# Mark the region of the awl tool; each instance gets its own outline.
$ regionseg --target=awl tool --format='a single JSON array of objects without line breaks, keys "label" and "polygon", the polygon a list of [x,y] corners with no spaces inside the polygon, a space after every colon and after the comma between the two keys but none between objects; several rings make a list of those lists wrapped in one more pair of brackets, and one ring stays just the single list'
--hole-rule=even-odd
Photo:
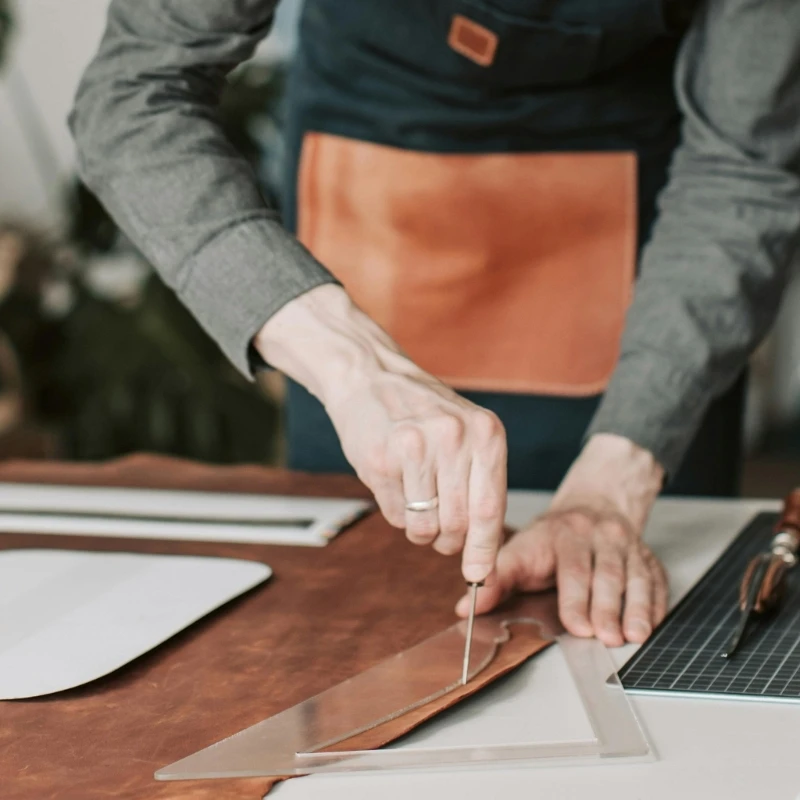
[{"label": "awl tool", "polygon": [[478,588],[484,585],[483,581],[479,582],[469,583],[471,597],[470,610],[467,626],[466,638],[463,662],[461,683],[465,686],[468,681],[470,655],[473,632]]},{"label": "awl tool", "polygon": [[786,577],[790,569],[796,565],[800,551],[800,489],[795,489],[785,500],[782,515],[775,528],[775,535],[766,551],[756,556],[750,561],[741,582],[739,596],[740,620],[722,656],[730,659],[740,646],[751,619],[776,609],[781,601]]}]

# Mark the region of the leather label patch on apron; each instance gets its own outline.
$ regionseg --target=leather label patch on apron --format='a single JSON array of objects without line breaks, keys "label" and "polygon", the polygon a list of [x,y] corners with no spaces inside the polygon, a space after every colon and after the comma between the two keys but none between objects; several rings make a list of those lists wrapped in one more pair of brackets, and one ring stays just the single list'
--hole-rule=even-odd
[{"label": "leather label patch on apron", "polygon": [[448,37],[448,44],[451,48],[465,57],[482,66],[489,67],[493,62],[498,44],[498,36],[492,31],[457,13],[453,18]]},{"label": "leather label patch on apron", "polygon": [[636,159],[631,153],[436,154],[404,150],[320,133],[308,133],[304,141],[298,188],[298,237],[338,278],[359,306],[378,322],[416,363],[455,388],[586,397],[603,391],[616,364],[626,311],[632,296],[636,254]]}]

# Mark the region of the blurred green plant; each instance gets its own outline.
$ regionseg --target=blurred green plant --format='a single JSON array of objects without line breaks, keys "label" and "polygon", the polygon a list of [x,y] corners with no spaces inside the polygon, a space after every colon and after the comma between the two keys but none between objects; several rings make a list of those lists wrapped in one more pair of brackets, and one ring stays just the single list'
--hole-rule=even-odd
[{"label": "blurred green plant", "polygon": [[13,20],[9,0],[0,0],[0,69],[4,64],[5,57],[13,28]]},{"label": "blurred green plant", "polygon": [[[0,300],[0,329],[12,344],[23,376],[26,416],[55,431],[60,456],[75,459],[104,459],[135,451],[150,451],[221,463],[247,461],[274,464],[279,451],[280,417],[279,403],[237,372],[173,293],[137,255],[95,197],[78,181],[67,196],[70,219],[65,243],[54,243],[25,227],[6,226],[6,232],[22,242],[11,250],[21,254],[12,269],[12,286]],[[280,155],[258,137],[266,121],[276,129],[274,116],[283,92],[283,69],[253,65],[237,72],[223,101],[222,112],[226,133],[262,176],[267,163],[273,175]],[[91,271],[100,261],[113,271],[115,259],[141,264],[144,273],[133,291],[117,297],[97,290]],[[265,182],[264,194],[274,203],[278,193]]]},{"label": "blurred green plant", "polygon": [[[212,341],[155,273],[148,274],[134,297],[116,299],[100,296],[92,289],[83,264],[73,251],[50,248],[41,238],[21,229],[6,228],[5,236],[15,235],[22,240],[14,284],[0,302],[0,328],[13,346],[22,376],[27,420],[54,431],[59,456],[74,459],[105,459],[136,451],[149,451],[221,463],[246,461],[268,463],[275,461],[279,415],[276,403],[234,369]],[[53,297],[59,295],[63,308],[53,311]]]},{"label": "blurred green plant", "polygon": [[276,452],[277,406],[237,373],[172,293],[155,275],[149,276],[136,306],[128,308],[102,301],[80,286],[76,291],[75,306],[62,325],[60,356],[53,370],[53,386],[48,392],[56,401],[54,410],[65,421],[63,447],[72,458],[93,459],[142,450],[217,462],[273,462]]}]

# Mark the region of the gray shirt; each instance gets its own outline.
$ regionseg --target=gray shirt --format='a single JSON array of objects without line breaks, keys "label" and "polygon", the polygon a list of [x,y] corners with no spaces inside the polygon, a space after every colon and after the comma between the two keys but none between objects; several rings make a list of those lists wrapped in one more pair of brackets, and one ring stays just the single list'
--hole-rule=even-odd
[{"label": "gray shirt", "polygon": [[[642,255],[641,272],[627,321],[619,363],[589,431],[619,433],[651,451],[670,473],[675,472],[711,399],[730,385],[773,320],[800,235],[800,2],[796,0],[705,0],[682,47],[674,80],[683,117],[682,141],[675,154],[653,234]],[[254,174],[225,139],[217,118],[217,101],[230,69],[250,56],[269,29],[276,0],[112,0],[104,39],[80,86],[71,120],[82,178],[241,371],[249,372],[247,352],[251,339],[272,314],[295,297],[334,278],[281,225],[261,197]]]}]

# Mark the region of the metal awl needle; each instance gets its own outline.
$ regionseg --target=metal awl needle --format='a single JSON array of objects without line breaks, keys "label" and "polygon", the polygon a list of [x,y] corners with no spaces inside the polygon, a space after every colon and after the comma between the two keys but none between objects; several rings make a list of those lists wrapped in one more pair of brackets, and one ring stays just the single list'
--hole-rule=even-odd
[{"label": "metal awl needle", "polygon": [[463,660],[462,677],[461,681],[462,685],[466,685],[468,678],[471,646],[474,623],[478,586],[484,585],[482,581],[475,583],[470,583],[471,599],[470,611],[467,626],[467,630],[465,648]]}]

